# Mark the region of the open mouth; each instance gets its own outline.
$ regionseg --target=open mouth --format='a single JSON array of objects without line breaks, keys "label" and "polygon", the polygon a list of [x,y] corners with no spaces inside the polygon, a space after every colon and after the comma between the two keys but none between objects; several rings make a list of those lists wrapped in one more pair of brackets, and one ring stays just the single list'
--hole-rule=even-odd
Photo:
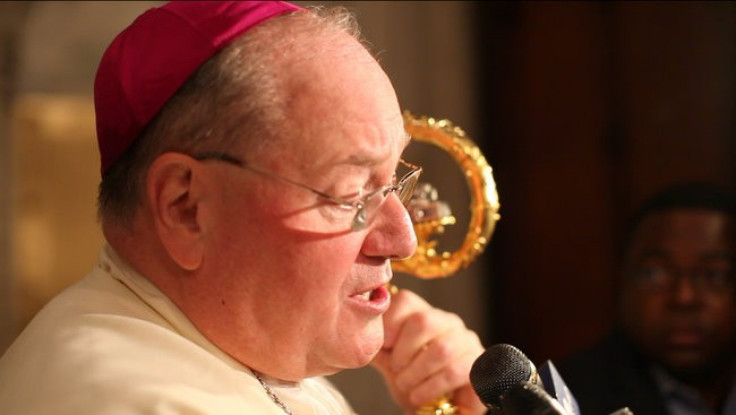
[{"label": "open mouth", "polygon": [[384,312],[388,307],[390,303],[390,294],[388,288],[383,285],[352,296],[353,299],[357,301],[358,304],[362,304],[362,306],[380,313]]},{"label": "open mouth", "polygon": [[387,295],[387,290],[383,286],[364,292],[355,296],[366,301],[375,301],[380,300]]}]

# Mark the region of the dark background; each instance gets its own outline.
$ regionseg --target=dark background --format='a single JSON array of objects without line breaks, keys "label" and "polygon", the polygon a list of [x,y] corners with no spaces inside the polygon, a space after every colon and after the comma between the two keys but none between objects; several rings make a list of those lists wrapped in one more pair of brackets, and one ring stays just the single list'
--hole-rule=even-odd
[{"label": "dark background", "polygon": [[489,2],[477,4],[476,25],[480,91],[478,105],[482,110],[479,141],[494,169],[503,214],[487,256],[492,287],[488,301],[493,304],[491,341],[513,343],[536,361],[559,358],[591,344],[609,329],[615,316],[615,251],[625,219],[644,198],[661,187],[679,181],[708,180],[735,190],[736,181],[736,79],[736,3],[732,2]]}]

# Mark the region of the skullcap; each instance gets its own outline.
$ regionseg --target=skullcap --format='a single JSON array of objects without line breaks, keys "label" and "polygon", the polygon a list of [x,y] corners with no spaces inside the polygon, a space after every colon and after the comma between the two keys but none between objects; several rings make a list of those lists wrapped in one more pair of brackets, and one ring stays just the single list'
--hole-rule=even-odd
[{"label": "skullcap", "polygon": [[147,10],[113,40],[104,53],[97,71],[94,86],[97,137],[101,160],[101,174],[105,173],[133,143],[147,125],[198,67],[240,35],[261,23],[290,11],[301,10],[299,6],[281,1],[172,1],[161,6]]}]

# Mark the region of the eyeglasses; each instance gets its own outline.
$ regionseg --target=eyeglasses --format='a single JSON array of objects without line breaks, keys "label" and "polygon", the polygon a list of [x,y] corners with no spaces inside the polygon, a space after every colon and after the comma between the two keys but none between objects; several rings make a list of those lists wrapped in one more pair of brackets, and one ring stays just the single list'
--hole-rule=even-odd
[{"label": "eyeglasses", "polygon": [[639,288],[648,291],[670,291],[676,288],[682,278],[688,278],[690,283],[694,289],[700,293],[724,293],[734,289],[734,274],[730,266],[711,266],[699,267],[688,272],[667,264],[650,264],[637,266],[630,275]]},{"label": "eyeglasses", "polygon": [[400,163],[411,170],[402,176],[400,180],[396,181],[395,176],[391,183],[351,200],[330,195],[277,174],[257,168],[237,158],[221,152],[203,152],[191,156],[198,160],[211,160],[222,161],[264,175],[309,191],[340,210],[351,213],[346,216],[338,212],[330,215],[331,222],[343,230],[359,231],[365,228],[372,220],[382,204],[391,193],[395,193],[401,202],[406,207],[411,199],[419,177],[422,172],[422,168],[400,159]]}]

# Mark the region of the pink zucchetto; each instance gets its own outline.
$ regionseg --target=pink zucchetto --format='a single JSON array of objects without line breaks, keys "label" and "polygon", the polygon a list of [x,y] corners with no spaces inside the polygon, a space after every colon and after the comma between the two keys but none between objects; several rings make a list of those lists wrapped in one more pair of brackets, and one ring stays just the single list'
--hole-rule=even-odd
[{"label": "pink zucchetto", "polygon": [[299,6],[281,1],[172,1],[160,7],[149,9],[116,37],[104,53],[97,71],[94,85],[97,137],[101,160],[102,175],[128,149],[147,125],[198,67],[240,35],[263,22],[290,11],[301,10]]}]

